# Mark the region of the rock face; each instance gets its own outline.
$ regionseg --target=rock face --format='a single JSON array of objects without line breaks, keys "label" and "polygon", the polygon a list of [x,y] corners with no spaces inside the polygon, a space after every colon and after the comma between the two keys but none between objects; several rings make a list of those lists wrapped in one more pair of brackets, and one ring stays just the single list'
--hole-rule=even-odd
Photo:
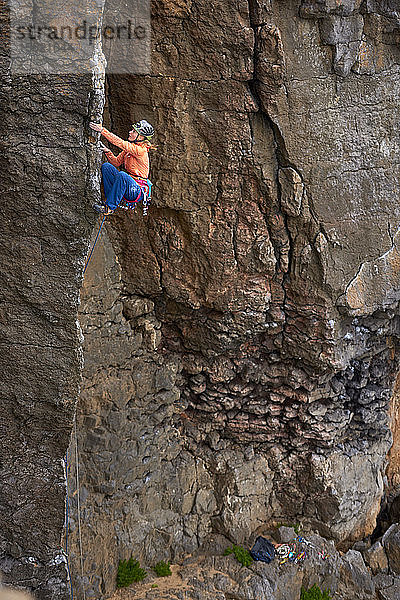
[{"label": "rock face", "polygon": [[[214,536],[193,556],[185,560],[182,565],[172,565],[172,576],[161,579],[155,577],[149,569],[147,579],[142,584],[133,584],[128,590],[121,590],[113,596],[113,600],[135,597],[139,600],[167,600],[184,599],[188,597],[198,600],[226,600],[231,597],[240,600],[288,600],[299,599],[302,588],[307,590],[316,585],[322,590],[329,590],[329,597],[341,600],[371,600],[397,598],[396,593],[399,589],[399,576],[379,574],[373,579],[360,552],[351,550],[341,556],[334,545],[315,534],[307,536],[307,555],[301,563],[281,562],[277,558],[269,564],[254,562],[245,568],[231,555],[227,557],[222,555],[229,542],[221,536]],[[291,541],[296,537],[292,528]]]},{"label": "rock face", "polygon": [[383,573],[387,572],[388,566],[388,562],[387,557],[382,544],[378,541],[364,554],[364,558],[374,574],[376,574],[379,572]]},{"label": "rock face", "polygon": [[[303,3],[218,3],[214,11],[181,3],[160,2],[153,4],[153,71],[150,77],[109,77],[109,115],[113,130],[123,134],[134,120],[148,117],[159,133],[159,150],[151,155],[156,198],[146,221],[138,214],[115,214],[107,228],[112,244],[87,279],[82,310],[87,364],[78,416],[85,503],[87,560],[84,571],[101,573],[100,577],[79,581],[95,594],[112,591],[118,558],[134,554],[151,563],[157,556],[176,558],[200,545],[212,530],[239,542],[273,519],[304,520],[342,543],[373,531],[383,491],[383,476],[391,440],[390,400],[397,370],[398,318],[397,236],[399,209],[395,199],[398,174],[394,125],[398,116],[398,15],[385,4]],[[120,269],[117,279],[92,284],[90,278],[112,271],[115,251]],[[106,568],[94,548],[111,546],[114,558]],[[367,42],[373,52],[367,61],[364,49]],[[213,35],[226,51],[210,44]],[[98,307],[104,289],[108,300]]]},{"label": "rock face", "polygon": [[[7,150],[2,155],[2,188],[1,237],[2,246],[1,301],[2,384],[1,389],[1,447],[0,566],[5,582],[18,583],[37,591],[41,598],[64,598],[66,582],[65,558],[62,550],[65,504],[65,477],[63,459],[68,445],[79,388],[81,362],[80,343],[76,317],[84,256],[90,231],[90,219],[82,199],[90,192],[84,172],[87,167],[87,156],[82,131],[93,80],[78,77],[67,82],[58,77],[14,78],[5,75],[2,81],[2,123],[7,136]],[[47,108],[47,115],[41,114],[44,102]],[[71,183],[60,189],[63,179]]]},{"label": "rock face", "polygon": [[400,529],[397,524],[393,524],[385,534],[382,539],[385,550],[388,556],[389,564],[390,569],[393,574],[398,575],[400,574]]},{"label": "rock face", "polygon": [[[157,0],[152,3],[153,62],[150,76],[111,76],[108,81],[108,119],[113,130],[123,136],[134,120],[147,117],[157,128],[159,149],[151,157],[155,201],[148,216],[115,213],[85,279],[80,317],[84,334],[85,371],[69,455],[70,562],[75,586],[98,598],[113,591],[118,559],[134,554],[151,562],[193,551],[214,531],[240,543],[272,520],[302,520],[343,543],[373,531],[383,491],[383,477],[391,441],[392,388],[398,370],[399,228],[398,182],[399,60],[399,14],[394,2],[219,0],[215,3]],[[65,595],[65,567],[61,553],[65,490],[62,463],[72,427],[79,377],[79,345],[76,316],[83,257],[95,218],[80,198],[88,196],[98,165],[86,154],[84,126],[100,107],[93,106],[93,82],[88,78],[25,78],[4,84],[4,126],[9,133],[5,185],[14,202],[3,207],[5,338],[9,354],[4,353],[6,446],[2,478],[7,485],[0,526],[4,535],[2,564],[7,580],[36,588],[41,598]],[[342,567],[348,580],[359,580],[357,555]],[[40,158],[22,141],[34,115],[36,125],[29,131]],[[36,537],[30,526],[41,515]],[[80,478],[77,486],[76,445]],[[47,100],[55,86],[55,100]]]},{"label": "rock face", "polygon": [[65,503],[66,497],[64,458],[69,442],[79,390],[80,374],[82,364],[81,337],[77,314],[84,259],[95,218],[88,207],[93,198],[93,178],[87,175],[95,158],[87,144],[85,125],[89,110],[94,116],[102,113],[102,85],[90,75],[63,77],[55,75],[17,76],[11,74],[7,36],[9,24],[8,6],[4,3],[1,8],[1,114],[3,147],[1,155],[1,216],[0,233],[2,262],[1,275],[1,401],[0,429],[1,447],[0,470],[0,570],[3,582],[31,589],[37,597],[52,600],[69,596],[64,548]]}]

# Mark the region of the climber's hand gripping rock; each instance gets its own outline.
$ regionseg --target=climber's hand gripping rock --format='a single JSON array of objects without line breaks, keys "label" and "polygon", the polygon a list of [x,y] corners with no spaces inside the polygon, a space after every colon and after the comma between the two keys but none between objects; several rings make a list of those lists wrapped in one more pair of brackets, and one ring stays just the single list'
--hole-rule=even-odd
[{"label": "climber's hand gripping rock", "polygon": [[103,127],[101,123],[98,123],[90,122],[89,126],[95,131],[100,132],[102,131]]}]

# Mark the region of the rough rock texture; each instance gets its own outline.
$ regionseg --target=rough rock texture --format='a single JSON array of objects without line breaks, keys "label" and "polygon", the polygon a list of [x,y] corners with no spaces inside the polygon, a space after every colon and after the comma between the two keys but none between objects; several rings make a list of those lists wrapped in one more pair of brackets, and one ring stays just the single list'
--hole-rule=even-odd
[{"label": "rough rock texture", "polygon": [[378,590],[378,596],[379,600],[397,600],[400,594],[400,582],[399,580],[389,576],[382,576],[384,577],[377,576],[380,578],[375,578],[375,582],[381,586]]},{"label": "rough rock texture", "polygon": [[309,589],[315,584],[322,590],[330,589],[330,596],[336,600],[375,600],[383,598],[396,598],[392,594],[397,590],[400,579],[392,576],[379,575],[373,579],[360,553],[352,549],[340,556],[332,544],[315,534],[306,537],[315,547],[308,551],[307,557],[302,564],[287,563],[280,565],[278,559],[269,564],[258,562],[247,568],[240,565],[233,556],[226,557],[222,556],[224,550],[229,544],[227,540],[221,536],[215,536],[193,556],[185,559],[182,565],[173,565],[172,570],[173,575],[164,579],[156,578],[149,569],[148,576],[142,584],[134,584],[127,590],[119,590],[111,600],[122,600],[130,598],[141,600],[183,600],[187,598],[199,600],[254,600],[296,600],[300,598],[301,588]]},{"label": "rough rock texture", "polygon": [[[397,180],[399,69],[397,12],[385,3],[261,2],[218,3],[213,6],[159,1],[152,4],[153,68],[150,77],[112,76],[107,82],[109,126],[122,135],[134,120],[147,117],[157,128],[159,148],[152,156],[152,178],[156,182],[154,203],[146,220],[139,214],[114,214],[107,228],[111,239],[95,272],[110,272],[115,251],[121,271],[94,284],[89,275],[81,317],[85,334],[86,371],[78,419],[84,510],[85,565],[80,580],[92,594],[111,592],[119,557],[178,557],[200,545],[212,530],[241,543],[268,521],[301,519],[344,544],[373,531],[383,492],[383,477],[392,438],[390,404],[397,368],[399,276]],[[107,565],[99,547],[112,549]],[[77,559],[72,558],[75,573],[81,572]],[[363,54],[366,43],[373,54]],[[77,536],[72,545],[77,558]]]},{"label": "rough rock texture", "polygon": [[389,560],[389,566],[393,574],[400,575],[400,529],[397,524],[393,524],[385,534],[382,541]]},{"label": "rough rock texture", "polygon": [[[69,452],[69,526],[70,562],[74,585],[91,595],[113,592],[118,560],[133,551],[150,564],[162,559],[177,558],[196,549],[210,532],[212,518],[218,519],[232,535],[243,539],[249,523],[256,527],[262,526],[267,513],[273,475],[264,457],[229,448],[218,454],[217,478],[213,475],[204,459],[188,451],[180,424],[182,407],[179,400],[180,394],[176,384],[178,365],[176,357],[160,353],[155,363],[154,349],[161,341],[160,325],[155,317],[153,303],[138,296],[122,296],[119,266],[106,232],[103,232],[86,274],[81,296],[80,319],[85,335],[84,347],[85,363],[81,394],[77,412],[77,436],[73,435]],[[76,439],[79,459],[79,491],[83,560],[81,566],[77,504]]]},{"label": "rough rock texture", "polygon": [[388,566],[388,562],[387,557],[381,542],[378,541],[369,549],[364,553],[364,557],[368,565],[372,569],[373,574],[377,574],[379,572],[383,573],[387,572]]},{"label": "rough rock texture", "polygon": [[[148,560],[182,556],[200,545],[214,531],[240,543],[272,520],[302,520],[345,544],[373,530],[383,491],[383,477],[391,440],[391,397],[398,366],[399,317],[399,206],[397,201],[399,132],[399,16],[394,1],[228,1],[154,0],[152,5],[153,63],[150,76],[108,78],[109,126],[122,136],[137,118],[148,118],[157,127],[159,148],[152,159],[155,199],[149,217],[116,213],[109,221],[108,234],[87,274],[80,317],[85,335],[85,373],[69,461],[71,567],[75,585],[98,597],[112,592],[118,559],[133,553]],[[61,550],[65,492],[62,459],[69,441],[79,381],[79,344],[76,318],[82,263],[94,218],[86,203],[97,167],[85,141],[85,123],[96,114],[92,96],[94,82],[87,78],[22,78],[13,81],[7,76],[2,84],[3,125],[9,136],[2,160],[7,201],[2,207],[4,345],[4,454],[2,461],[5,500],[1,502],[2,564],[6,580],[37,589],[42,598],[65,596],[65,567]],[[356,554],[343,561],[343,577],[370,586]],[[390,574],[384,593],[390,594],[398,583]],[[76,490],[77,463],[81,482]],[[77,438],[78,462],[73,457]]]},{"label": "rough rock texture", "polygon": [[[177,364],[160,359],[158,366],[150,357],[160,335],[152,303],[141,298],[130,298],[130,321],[125,318],[120,297],[120,269],[105,231],[85,275],[85,284],[81,298],[80,321],[85,332],[84,350],[86,359],[77,417],[77,436],[73,435],[70,451],[69,491],[70,499],[70,560],[74,583],[79,587],[89,585],[81,572],[77,503],[76,448],[79,456],[79,489],[80,515],[82,523],[83,575],[93,573],[90,583],[96,597],[113,590],[118,560],[125,551],[133,545],[151,561],[157,557],[168,558],[165,550],[183,537],[182,521],[195,502],[197,487],[202,487],[203,503],[197,497],[197,505],[200,515],[207,509],[206,494],[207,473],[201,478],[202,465],[200,459],[197,463],[188,455],[181,455],[178,464],[172,465],[180,449],[177,431],[170,425],[173,403],[180,395],[173,382]],[[159,542],[157,532],[163,530],[163,548]]]},{"label": "rough rock texture", "polygon": [[2,4],[0,49],[1,59],[0,110],[2,126],[0,236],[2,264],[0,276],[1,411],[0,422],[1,453],[0,462],[0,570],[4,583],[15,584],[33,590],[38,598],[51,600],[69,597],[63,540],[66,490],[63,458],[68,446],[78,396],[82,355],[77,313],[84,260],[94,219],[90,206],[93,196],[93,183],[88,175],[94,158],[87,144],[85,124],[89,110],[100,115],[102,108],[98,85],[91,76],[11,76],[7,42],[8,13],[6,4]]},{"label": "rough rock texture", "polygon": [[388,466],[386,471],[388,492],[385,496],[380,515],[380,520],[382,531],[386,530],[392,523],[400,521],[400,405],[399,401],[400,381],[399,376],[395,384],[391,404],[390,415],[392,422],[391,428],[393,432],[393,443],[388,456]]},{"label": "rough rock texture", "polygon": [[[158,2],[153,8],[154,56],[152,76],[134,79],[111,78],[109,92],[113,128],[122,131],[137,113],[153,119],[160,132],[161,149],[153,158],[157,203],[145,227],[140,219],[115,218],[115,237],[126,291],[152,297],[162,333],[161,350],[181,358],[181,396],[186,405],[184,425],[194,453],[216,461],[220,440],[230,439],[267,457],[274,475],[274,510],[291,515],[298,514],[320,523],[329,523],[332,533],[340,538],[373,529],[382,491],[382,473],[390,440],[388,406],[397,366],[395,351],[398,336],[396,247],[399,211],[396,199],[398,168],[395,161],[397,107],[391,100],[399,95],[395,14],[388,24],[379,7],[353,7],[350,12],[358,24],[375,17],[383,28],[393,28],[393,43],[375,47],[385,64],[384,72],[371,64],[369,75],[352,70],[345,78],[332,71],[332,54],[320,34],[322,15],[346,23],[345,10],[334,12],[323,4],[273,3],[266,5],[239,3],[237,10],[223,2],[216,12],[225,24],[221,41],[226,53],[205,45],[216,25],[212,12]],[[125,243],[134,227],[131,248]],[[302,480],[302,492],[292,499]]]},{"label": "rough rock texture", "polygon": [[[286,563],[280,564],[276,558],[271,564],[254,563],[248,568],[243,567],[231,556],[223,557],[224,550],[230,545],[228,540],[222,536],[211,536],[201,548],[192,556],[186,558],[181,565],[172,565],[172,576],[162,579],[155,578],[153,571],[148,568],[148,576],[143,583],[132,585],[129,589],[117,591],[111,600],[122,600],[134,597],[140,600],[184,600],[189,597],[198,600],[230,600],[234,598],[238,600],[298,600],[301,588],[309,589],[315,583],[321,590],[330,589],[330,597],[339,600],[354,600],[361,598],[368,600],[398,600],[400,588],[400,577],[392,571],[387,572],[387,561],[393,558],[392,550],[384,541],[398,531],[398,525],[394,524],[391,529],[371,548],[365,548],[360,552],[354,548],[368,545],[367,542],[357,542],[351,550],[344,554],[337,551],[332,543],[312,533],[305,535],[307,556],[301,564]],[[281,527],[277,530],[265,532],[266,537],[275,542],[292,541],[296,538],[293,528]],[[366,559],[371,558],[372,554],[385,556],[386,566],[383,570],[368,570]]]}]

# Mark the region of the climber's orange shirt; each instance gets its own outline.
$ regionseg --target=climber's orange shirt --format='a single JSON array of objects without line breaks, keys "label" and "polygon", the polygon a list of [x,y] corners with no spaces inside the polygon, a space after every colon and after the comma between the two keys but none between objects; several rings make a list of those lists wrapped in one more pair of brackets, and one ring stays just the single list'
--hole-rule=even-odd
[{"label": "climber's orange shirt", "polygon": [[111,143],[123,150],[116,157],[110,149],[105,153],[108,161],[116,167],[120,167],[123,164],[127,172],[131,175],[147,179],[149,174],[149,163],[148,148],[145,143],[141,143],[135,144],[120,138],[103,127],[100,133]]}]

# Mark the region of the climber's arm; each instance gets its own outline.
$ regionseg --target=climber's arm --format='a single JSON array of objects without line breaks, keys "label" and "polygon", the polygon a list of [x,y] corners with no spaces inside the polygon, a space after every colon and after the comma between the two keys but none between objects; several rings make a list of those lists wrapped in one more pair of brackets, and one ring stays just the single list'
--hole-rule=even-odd
[{"label": "climber's arm", "polygon": [[94,123],[90,123],[90,127],[95,131],[100,132],[109,142],[134,156],[142,156],[146,151],[145,147],[137,144],[126,141],[109,131],[100,124]]},{"label": "climber's arm", "polygon": [[143,155],[146,151],[144,147],[124,140],[114,134],[110,132],[105,128],[103,127],[101,131],[101,135],[103,135],[109,142],[118,147],[128,152],[134,156],[139,156]]},{"label": "climber's arm", "polygon": [[119,167],[123,164],[124,160],[124,157],[126,153],[125,151],[120,152],[116,157],[111,150],[107,149],[108,150],[104,150],[108,163],[109,161],[113,166],[118,167]]},{"label": "climber's arm", "polygon": [[111,164],[116,167],[120,167],[123,163],[124,161],[124,157],[126,153],[127,152],[123,151],[116,156],[114,154],[110,149],[101,142],[99,142],[99,149],[105,153],[107,160]]}]

